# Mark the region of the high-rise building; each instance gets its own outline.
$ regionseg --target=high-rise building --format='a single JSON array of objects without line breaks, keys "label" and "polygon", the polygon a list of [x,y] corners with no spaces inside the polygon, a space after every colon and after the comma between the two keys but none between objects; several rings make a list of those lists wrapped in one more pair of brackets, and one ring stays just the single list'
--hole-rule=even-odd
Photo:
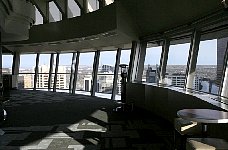
[{"label": "high-rise building", "polygon": [[[175,73],[171,75],[166,75],[165,79],[167,84],[170,85],[180,87],[184,87],[185,83],[185,74],[177,73]],[[195,90],[199,90],[200,87],[199,82],[200,84],[198,76],[196,76],[195,75],[194,80],[193,86]]]},{"label": "high-rise building", "polygon": [[[37,84],[37,88],[48,88],[49,71],[49,66],[45,65],[42,65],[38,67],[38,71]],[[66,67],[64,66],[59,66],[58,69],[58,73],[59,73],[61,74],[57,74],[57,79],[56,88],[59,89],[65,89],[67,88],[66,79]],[[53,86],[54,80],[54,75],[52,75],[52,82],[51,82]]]},{"label": "high-rise building", "polygon": [[217,76],[216,83],[219,84],[220,84],[222,76],[222,72],[223,74],[222,69],[223,71],[224,58],[227,47],[227,45],[228,37],[226,38],[222,38],[217,40]]}]

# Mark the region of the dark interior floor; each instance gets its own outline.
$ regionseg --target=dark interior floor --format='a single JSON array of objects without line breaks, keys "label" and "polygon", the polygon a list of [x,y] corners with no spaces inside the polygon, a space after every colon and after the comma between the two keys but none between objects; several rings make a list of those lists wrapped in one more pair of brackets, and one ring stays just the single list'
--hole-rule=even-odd
[{"label": "dark interior floor", "polygon": [[172,124],[153,114],[135,108],[133,112],[118,112],[112,111],[119,105],[113,101],[106,99],[81,95],[75,95],[64,93],[37,91],[15,90],[11,92],[10,101],[5,104],[5,108],[8,114],[7,120],[1,126],[1,130],[5,132],[3,135],[0,135],[0,150],[7,150],[9,149],[16,150],[20,149],[25,150],[39,149],[56,150],[91,150],[100,149],[107,150],[111,149],[118,150],[167,150],[172,149],[173,129]]}]

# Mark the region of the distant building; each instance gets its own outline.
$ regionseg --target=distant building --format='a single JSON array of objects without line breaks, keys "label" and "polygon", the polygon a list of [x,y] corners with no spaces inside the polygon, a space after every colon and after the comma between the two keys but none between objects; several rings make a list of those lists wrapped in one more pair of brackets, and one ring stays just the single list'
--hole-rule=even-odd
[{"label": "distant building", "polygon": [[[166,75],[165,80],[166,78],[166,84],[179,87],[184,87],[185,83],[185,74],[177,73],[175,73],[171,75]],[[193,86],[195,90],[199,90],[200,86],[199,85],[199,78],[196,76],[195,75]]]},{"label": "distant building", "polygon": [[146,71],[146,82],[149,83],[157,83],[157,71],[152,69],[153,68],[148,65],[148,69]]},{"label": "distant building", "polygon": [[222,74],[224,59],[225,53],[227,46],[228,37],[226,38],[218,39],[217,42],[217,76],[216,83],[219,84],[220,84],[222,78]]},{"label": "distant building", "polygon": [[114,67],[109,65],[102,65],[100,72],[102,73],[107,72],[114,72]]},{"label": "distant building", "polygon": [[[37,88],[48,88],[49,71],[49,66],[45,65],[40,65],[42,66],[38,66],[38,70],[37,83]],[[58,73],[59,73],[61,74],[57,74],[57,79],[56,88],[59,89],[67,89],[66,78],[66,67],[64,66],[58,66]],[[52,75],[52,84],[51,84],[53,88],[54,80],[54,75]]]}]

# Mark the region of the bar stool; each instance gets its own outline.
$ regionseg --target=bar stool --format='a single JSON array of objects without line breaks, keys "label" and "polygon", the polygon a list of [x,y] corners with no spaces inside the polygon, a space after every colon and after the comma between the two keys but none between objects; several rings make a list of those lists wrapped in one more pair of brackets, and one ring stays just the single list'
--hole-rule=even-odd
[{"label": "bar stool", "polygon": [[223,140],[225,139],[211,138],[188,138],[186,142],[186,150],[228,150],[228,145],[227,141]]},{"label": "bar stool", "polygon": [[202,129],[201,123],[200,125],[199,123],[186,120],[185,120],[181,118],[175,118],[174,122],[174,126],[175,130],[174,131],[174,148],[177,148],[177,136],[181,137],[180,138],[180,149],[184,149],[185,147],[185,145],[187,137],[192,137],[197,135],[201,135]]}]

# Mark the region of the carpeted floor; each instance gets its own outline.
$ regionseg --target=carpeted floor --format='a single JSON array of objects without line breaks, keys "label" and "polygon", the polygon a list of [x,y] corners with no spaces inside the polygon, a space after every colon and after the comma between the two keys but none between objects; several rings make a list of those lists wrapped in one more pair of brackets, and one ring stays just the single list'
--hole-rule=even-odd
[{"label": "carpeted floor", "polygon": [[168,150],[172,148],[172,144],[173,130],[171,125],[167,122],[153,114],[136,109],[132,112],[118,112],[112,111],[119,105],[113,101],[106,99],[81,95],[75,95],[64,93],[59,93],[40,91],[15,90],[11,92],[11,96],[10,101],[5,104],[8,115],[6,122],[0,127],[5,133],[0,136],[0,150],[7,150],[9,149],[16,150],[20,149],[25,150],[39,149],[56,150],[94,150],[98,149],[107,150],[111,149],[118,150]]}]

